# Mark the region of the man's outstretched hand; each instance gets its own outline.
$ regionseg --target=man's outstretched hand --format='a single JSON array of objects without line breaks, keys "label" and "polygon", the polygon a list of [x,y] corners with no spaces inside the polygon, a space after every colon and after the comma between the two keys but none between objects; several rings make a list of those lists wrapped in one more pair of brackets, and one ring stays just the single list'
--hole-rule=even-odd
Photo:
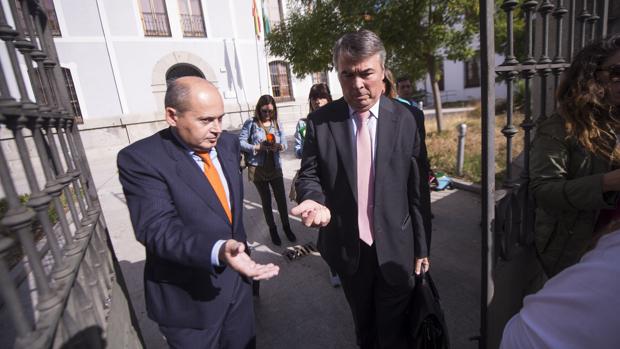
[{"label": "man's outstretched hand", "polygon": [[330,223],[331,217],[331,212],[326,206],[322,205],[315,201],[311,200],[305,200],[297,206],[291,209],[291,214],[301,217],[303,224],[307,227],[313,226],[314,227],[324,227]]},{"label": "man's outstretched hand", "polygon": [[245,245],[242,243],[232,239],[225,242],[222,246],[219,253],[219,259],[234,270],[245,276],[253,279],[254,280],[266,280],[278,275],[279,271],[279,267],[271,263],[265,265],[256,263],[250,257],[245,251]]}]

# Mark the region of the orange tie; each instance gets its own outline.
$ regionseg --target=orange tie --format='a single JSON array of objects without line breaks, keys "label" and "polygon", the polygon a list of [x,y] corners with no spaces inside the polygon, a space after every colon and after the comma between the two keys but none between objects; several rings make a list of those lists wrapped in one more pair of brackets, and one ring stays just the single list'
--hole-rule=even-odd
[{"label": "orange tie", "polygon": [[196,152],[197,155],[203,160],[204,164],[204,172],[208,180],[215,192],[221,204],[224,209],[229,220],[232,224],[232,216],[231,212],[223,185],[218,172],[214,165],[208,152],[204,152],[200,153]]}]

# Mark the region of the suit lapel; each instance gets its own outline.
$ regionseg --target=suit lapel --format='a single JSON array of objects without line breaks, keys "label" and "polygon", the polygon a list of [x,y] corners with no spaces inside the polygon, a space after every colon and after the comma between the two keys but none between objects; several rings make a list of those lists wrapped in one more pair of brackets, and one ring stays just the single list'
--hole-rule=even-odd
[{"label": "suit lapel", "polygon": [[217,195],[206,178],[203,171],[199,168],[183,146],[175,139],[170,129],[170,139],[165,144],[170,157],[176,162],[176,168],[177,174],[206,204],[224,220],[228,222],[227,216],[217,197]]},{"label": "suit lapel", "polygon": [[345,101],[342,98],[336,102],[339,103],[334,117],[328,122],[329,127],[332,134],[337,151],[342,161],[346,175],[351,187],[356,201],[357,201],[356,159],[356,155],[354,152],[352,142],[352,136],[353,132],[349,115],[349,110]]},{"label": "suit lapel", "polygon": [[396,143],[396,137],[398,133],[399,117],[396,113],[392,101],[382,96],[380,104],[378,121],[376,133],[376,137],[375,170],[375,196],[380,195],[382,191],[377,189],[382,188],[383,180],[392,176],[383,172],[389,169],[388,165]]}]

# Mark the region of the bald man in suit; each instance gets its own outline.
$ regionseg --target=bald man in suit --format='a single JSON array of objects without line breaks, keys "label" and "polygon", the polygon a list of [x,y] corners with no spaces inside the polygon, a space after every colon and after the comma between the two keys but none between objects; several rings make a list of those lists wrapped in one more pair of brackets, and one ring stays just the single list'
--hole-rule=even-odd
[{"label": "bald man in suit", "polygon": [[221,124],[224,113],[223,101],[216,87],[204,79],[193,77],[183,77],[169,83],[165,99],[166,120],[170,127],[125,148],[118,155],[119,173],[136,237],[146,247],[146,260],[144,274],[146,304],[149,317],[158,323],[171,348],[255,348],[255,333],[251,281],[268,279],[278,274],[279,268],[272,264],[260,265],[251,260],[246,251],[246,237],[242,220],[243,183],[239,169],[240,147],[236,137],[222,131]]}]

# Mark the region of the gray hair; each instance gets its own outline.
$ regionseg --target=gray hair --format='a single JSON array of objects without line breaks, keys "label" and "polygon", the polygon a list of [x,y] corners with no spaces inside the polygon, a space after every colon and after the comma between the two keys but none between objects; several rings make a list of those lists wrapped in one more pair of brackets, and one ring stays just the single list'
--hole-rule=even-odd
[{"label": "gray hair", "polygon": [[349,57],[356,61],[365,59],[379,53],[382,68],[386,67],[385,66],[386,50],[380,38],[373,32],[365,29],[364,29],[362,29],[356,32],[347,33],[337,40],[333,48],[333,64],[338,72],[338,60],[341,55]]}]

